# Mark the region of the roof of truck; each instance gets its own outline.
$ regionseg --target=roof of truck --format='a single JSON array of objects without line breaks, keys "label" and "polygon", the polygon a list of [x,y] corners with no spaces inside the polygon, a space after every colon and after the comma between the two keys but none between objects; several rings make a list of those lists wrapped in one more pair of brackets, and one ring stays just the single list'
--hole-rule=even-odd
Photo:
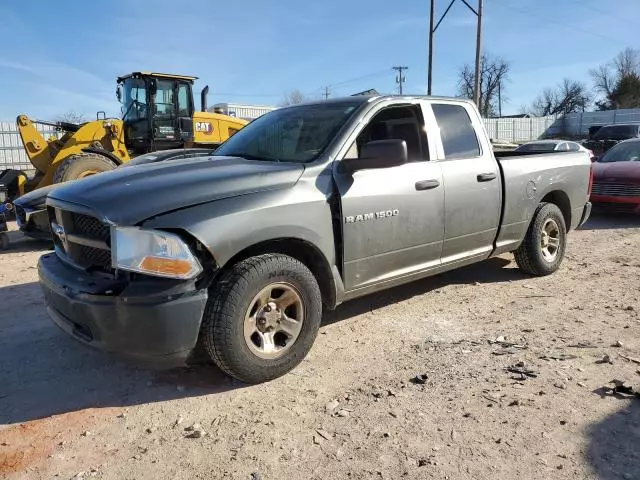
[{"label": "roof of truck", "polygon": [[[395,99],[408,101],[425,99],[436,100],[443,100],[469,103],[473,104],[472,100],[464,98],[437,96],[415,95],[379,95],[375,96],[355,95],[354,96],[338,97],[325,100],[317,100],[305,102],[297,105],[307,105],[325,104],[329,103],[338,104],[342,103],[361,104],[377,101],[381,101]],[[296,105],[289,105],[283,108],[292,107]]]},{"label": "roof of truck", "polygon": [[145,71],[141,71],[137,72],[133,72],[129,74],[118,77],[116,81],[120,82],[128,78],[134,77],[147,76],[151,76],[163,78],[177,79],[180,80],[195,81],[199,77],[172,74],[155,72]]}]

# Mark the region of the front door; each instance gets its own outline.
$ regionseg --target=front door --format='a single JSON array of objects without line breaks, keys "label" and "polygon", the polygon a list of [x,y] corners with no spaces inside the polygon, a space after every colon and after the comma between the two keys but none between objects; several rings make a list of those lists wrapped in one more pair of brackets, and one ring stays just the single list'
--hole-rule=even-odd
[{"label": "front door", "polygon": [[334,164],[334,175],[341,199],[342,209],[343,249],[343,267],[345,290],[351,291],[377,283],[403,277],[439,265],[444,231],[444,189],[439,163],[429,161],[429,153],[422,112],[419,104],[381,108],[360,132],[347,154],[347,158],[357,158],[361,147],[367,142],[386,139],[405,139],[409,156],[409,163],[393,167],[346,172]]},{"label": "front door", "polygon": [[499,225],[502,197],[502,189],[498,165],[491,151],[482,151],[475,131],[482,126],[472,124],[473,113],[463,105],[443,102],[432,104],[432,109],[440,131],[442,149],[440,161],[445,188],[445,231],[442,255],[442,264],[459,261],[464,258],[488,256],[492,250]]}]

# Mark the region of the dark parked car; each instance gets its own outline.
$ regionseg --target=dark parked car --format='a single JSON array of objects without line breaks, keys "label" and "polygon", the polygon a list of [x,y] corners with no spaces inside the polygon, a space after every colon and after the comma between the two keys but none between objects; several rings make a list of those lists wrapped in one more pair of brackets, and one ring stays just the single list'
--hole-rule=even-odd
[{"label": "dark parked car", "polygon": [[631,212],[640,212],[640,139],[632,139],[620,143],[609,150],[594,164],[594,182],[592,188],[591,199],[593,203]]},{"label": "dark parked car", "polygon": [[584,147],[593,151],[596,156],[601,155],[620,142],[626,140],[640,137],[640,124],[636,123],[630,124],[615,124],[602,126],[594,133],[590,140],[583,143]]},{"label": "dark parked car", "polygon": [[[45,204],[47,195],[61,185],[51,185],[31,192],[20,197],[14,202],[16,221],[21,231],[28,237],[41,240],[52,240],[52,236],[48,217]],[[192,149],[175,149],[163,151],[159,151],[141,155],[117,168],[126,168],[144,164],[171,160],[175,160],[205,156],[212,156],[215,150],[211,149],[204,149],[194,148]]]}]

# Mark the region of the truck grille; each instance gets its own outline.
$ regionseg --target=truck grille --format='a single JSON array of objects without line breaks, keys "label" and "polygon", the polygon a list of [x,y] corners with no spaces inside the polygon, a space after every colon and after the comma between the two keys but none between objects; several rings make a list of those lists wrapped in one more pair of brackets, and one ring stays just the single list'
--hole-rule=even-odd
[{"label": "truck grille", "polygon": [[594,183],[592,187],[592,194],[599,195],[608,196],[631,197],[640,197],[640,185],[617,183]]},{"label": "truck grille", "polygon": [[80,267],[86,269],[92,269],[111,270],[110,228],[96,217],[54,207],[48,206],[48,213],[52,228],[54,243],[58,252],[63,254],[69,260]]}]

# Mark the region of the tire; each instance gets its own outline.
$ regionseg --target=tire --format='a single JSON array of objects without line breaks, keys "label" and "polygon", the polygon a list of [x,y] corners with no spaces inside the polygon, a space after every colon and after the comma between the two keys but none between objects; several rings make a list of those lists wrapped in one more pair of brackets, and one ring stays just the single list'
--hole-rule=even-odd
[{"label": "tire", "polygon": [[7,233],[0,233],[0,250],[6,250],[9,248],[10,242]]},{"label": "tire", "polygon": [[53,183],[60,183],[83,178],[89,175],[106,171],[112,170],[117,167],[111,160],[101,155],[93,153],[82,153],[69,156],[59,164],[54,174]]},{"label": "tire", "polygon": [[[316,279],[307,267],[296,259],[280,254],[265,254],[241,261],[223,273],[210,292],[210,296],[206,307],[200,334],[203,343],[210,357],[219,368],[232,377],[249,384],[266,382],[286,374],[300,363],[310,350],[317,335],[322,316],[322,304],[320,290]],[[281,286],[282,298],[297,299],[291,306],[282,309],[269,307],[269,312],[257,307],[262,304],[272,305],[281,301],[279,296],[273,299]],[[287,337],[288,333],[278,330],[281,322],[288,325],[294,324],[299,330],[296,338],[292,340]],[[261,328],[274,329],[271,346],[264,344],[263,336],[271,333],[257,332]],[[273,320],[282,312],[286,311],[287,319]],[[248,340],[248,333],[252,328],[256,330]],[[267,325],[259,325],[270,315]],[[254,318],[253,322],[246,320],[246,316]],[[302,320],[291,322],[288,317]],[[269,295],[260,295],[265,291],[270,291]],[[268,325],[277,321],[276,327]],[[282,300],[282,306],[289,300]],[[261,302],[266,297],[268,303]]]},{"label": "tire", "polygon": [[[561,210],[553,203],[542,203],[537,208],[523,242],[515,252],[515,259],[520,270],[525,273],[536,276],[544,276],[554,273],[559,267],[564,257],[567,237],[566,225]],[[558,243],[554,251],[551,247],[553,243]],[[550,238],[557,238],[557,242],[551,242]],[[552,232],[546,236],[543,231]],[[549,248],[545,249],[545,243]]]}]

